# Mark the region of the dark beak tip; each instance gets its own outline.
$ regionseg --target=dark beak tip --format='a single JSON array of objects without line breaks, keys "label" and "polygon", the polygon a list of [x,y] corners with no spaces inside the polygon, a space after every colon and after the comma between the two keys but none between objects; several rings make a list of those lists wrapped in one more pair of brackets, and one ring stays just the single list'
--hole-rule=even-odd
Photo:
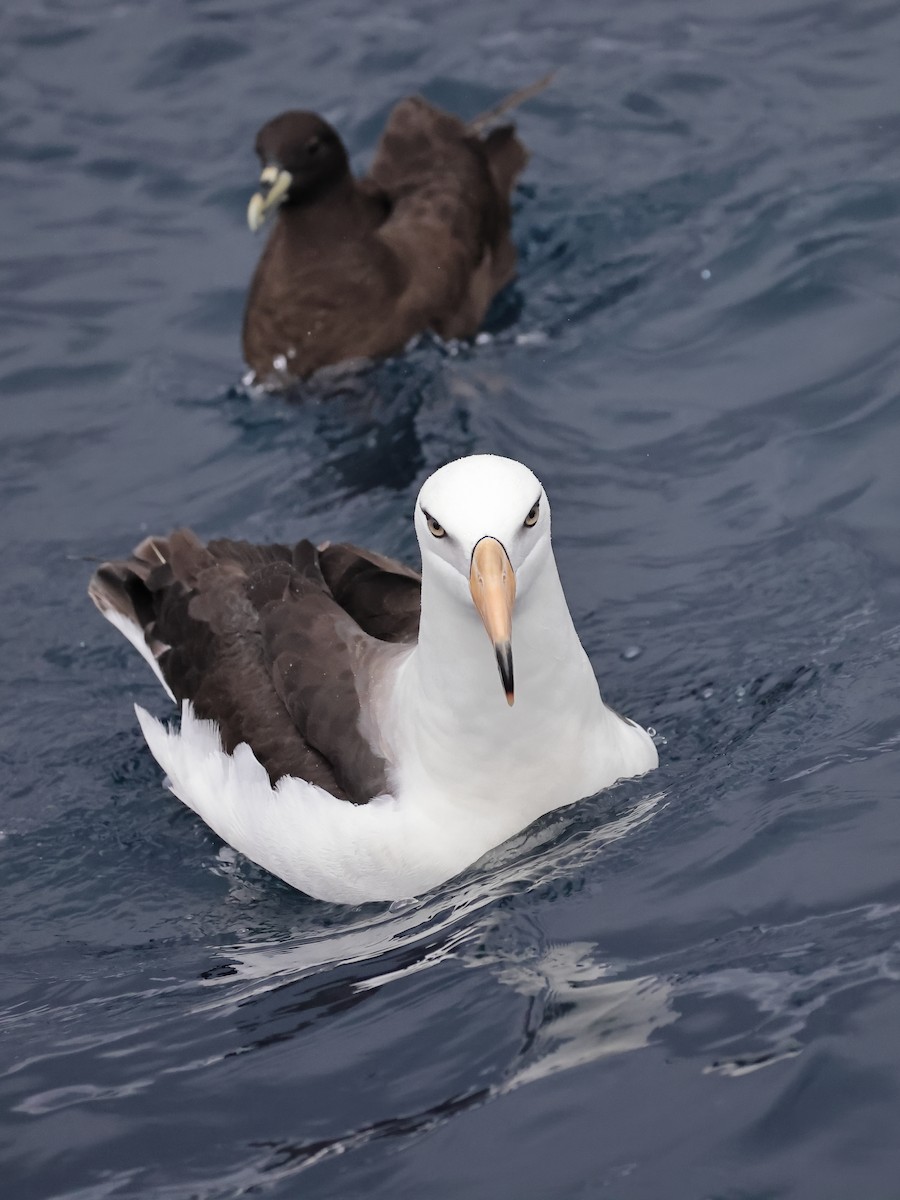
[{"label": "dark beak tip", "polygon": [[514,687],[513,666],[511,646],[509,642],[504,642],[495,647],[497,662],[501,679],[508,705],[512,706],[514,702]]}]

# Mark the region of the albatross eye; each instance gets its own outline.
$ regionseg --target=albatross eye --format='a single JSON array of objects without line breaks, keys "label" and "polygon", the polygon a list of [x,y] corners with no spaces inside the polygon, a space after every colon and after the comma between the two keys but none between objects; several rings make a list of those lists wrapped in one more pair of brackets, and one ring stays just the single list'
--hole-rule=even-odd
[{"label": "albatross eye", "polygon": [[306,142],[305,149],[309,155],[315,155],[321,147],[321,140],[318,135],[314,135]]},{"label": "albatross eye", "polygon": [[425,512],[427,526],[431,534],[437,538],[442,538],[447,535],[445,530],[433,517],[426,513]]},{"label": "albatross eye", "polygon": [[525,518],[524,523],[524,527],[533,527],[537,522],[539,514],[539,509],[540,501],[537,500]]}]

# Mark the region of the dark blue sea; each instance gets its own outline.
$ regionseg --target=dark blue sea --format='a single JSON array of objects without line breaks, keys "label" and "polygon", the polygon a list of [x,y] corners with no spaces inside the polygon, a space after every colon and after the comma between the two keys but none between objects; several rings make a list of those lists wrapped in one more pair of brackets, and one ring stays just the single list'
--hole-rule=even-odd
[{"label": "dark blue sea", "polygon": [[[11,1200],[356,1200],[602,1200],[897,1200],[900,1187],[900,8],[898,0],[389,1],[354,0],[7,0],[0,22],[0,914],[0,1193]],[[93,563],[174,526],[258,540],[347,538],[416,561],[410,508],[422,478],[450,457],[490,450],[527,461],[554,503],[555,548],[572,610],[608,701],[658,732],[660,771],[554,814],[418,903],[347,908],[310,901],[229,850],[167,791],[139,732],[131,704],[172,712],[151,673],[84,595]],[[496,303],[476,344],[423,340],[409,353],[298,403],[244,392],[239,337],[244,292],[261,244],[246,229],[256,127],[285,107],[315,107],[339,127],[362,170],[393,101],[415,90],[469,118],[554,67],[557,80],[517,117],[533,156],[515,201],[520,278]]]}]

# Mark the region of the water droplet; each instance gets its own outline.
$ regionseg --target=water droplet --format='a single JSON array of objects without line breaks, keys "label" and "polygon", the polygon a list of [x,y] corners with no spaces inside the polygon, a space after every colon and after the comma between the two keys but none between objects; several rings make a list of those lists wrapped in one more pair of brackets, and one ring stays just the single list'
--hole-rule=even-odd
[{"label": "water droplet", "polygon": [[746,689],[743,685],[739,685],[735,690],[735,695],[738,700],[743,699],[746,695]]},{"label": "water droplet", "polygon": [[700,273],[700,277],[705,281],[710,280],[712,272],[708,269],[703,269]]},{"label": "water droplet", "polygon": [[475,339],[475,345],[482,346],[490,344],[493,340],[492,334],[485,332],[480,332]]},{"label": "water droplet", "polygon": [[713,697],[714,693],[714,689],[710,684],[702,688],[700,694],[703,699],[707,700]]},{"label": "water droplet", "polygon": [[637,645],[628,645],[621,652],[621,658],[626,661],[631,661],[639,657],[642,652],[642,648]]},{"label": "water droplet", "polygon": [[277,355],[273,360],[273,366],[276,371],[283,372],[287,366],[287,358],[283,355]]},{"label": "water droplet", "polygon": [[515,343],[520,346],[532,346],[544,345],[548,340],[547,334],[539,330],[535,330],[518,334],[515,339]]}]

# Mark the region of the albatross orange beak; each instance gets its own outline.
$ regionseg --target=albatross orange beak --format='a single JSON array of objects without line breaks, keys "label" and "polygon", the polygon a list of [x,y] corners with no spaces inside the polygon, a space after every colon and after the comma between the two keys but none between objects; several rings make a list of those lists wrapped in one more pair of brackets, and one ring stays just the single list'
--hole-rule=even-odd
[{"label": "albatross orange beak", "polygon": [[511,707],[514,702],[514,682],[511,643],[512,614],[516,592],[515,573],[503,545],[496,539],[486,536],[477,543],[473,552],[469,578],[471,595],[494,647],[501,679],[508,703]]}]

